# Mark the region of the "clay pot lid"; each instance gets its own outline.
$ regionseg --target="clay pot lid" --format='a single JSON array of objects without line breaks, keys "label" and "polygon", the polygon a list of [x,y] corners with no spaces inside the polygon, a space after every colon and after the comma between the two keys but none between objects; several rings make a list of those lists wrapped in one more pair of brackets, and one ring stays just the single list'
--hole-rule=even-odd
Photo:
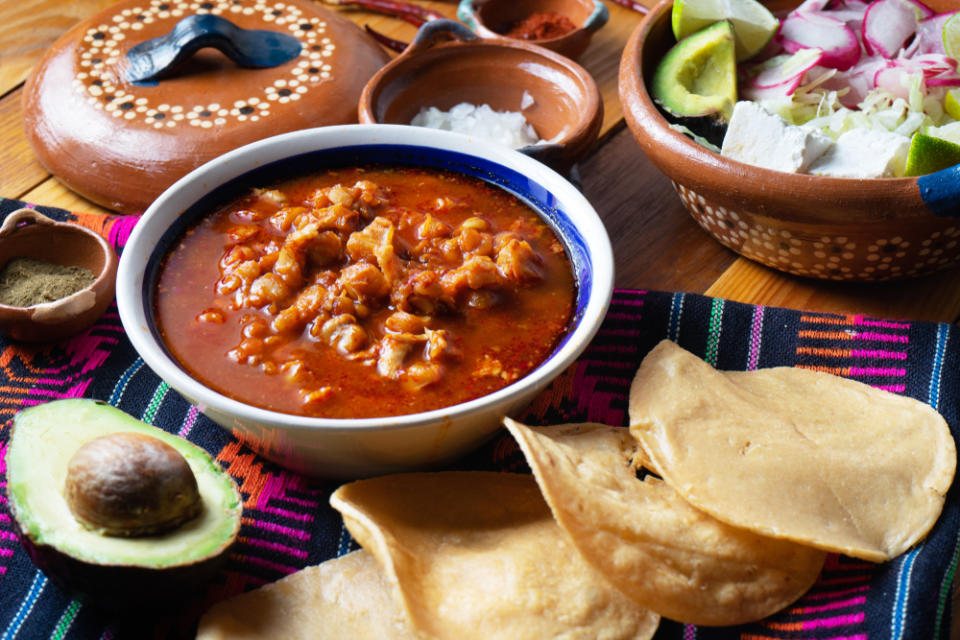
[{"label": "clay pot lid", "polygon": [[[231,149],[268,136],[304,128],[356,122],[356,104],[365,83],[389,58],[376,42],[352,22],[308,0],[210,0],[202,3],[176,0],[125,0],[70,30],[57,40],[28,78],[24,93],[24,123],[28,139],[44,166],[70,188],[104,207],[126,213],[143,211],[166,187],[197,166]],[[155,81],[131,82],[127,74],[132,65],[127,53],[138,44],[170,34],[181,21],[197,14],[223,17],[241,29],[278,32],[299,42],[299,52],[289,61],[267,68],[242,67],[214,48],[200,48],[166,76]]]},{"label": "clay pot lid", "polygon": [[104,238],[92,230],[70,222],[57,222],[31,209],[20,209],[8,215],[0,228],[0,269],[15,258],[30,258],[64,266],[79,266],[90,270],[97,277],[92,284],[61,299],[26,307],[22,307],[0,304],[0,333],[14,340],[29,342],[41,342],[52,341],[78,333],[90,327],[103,313],[113,300],[118,262],[114,249]]}]

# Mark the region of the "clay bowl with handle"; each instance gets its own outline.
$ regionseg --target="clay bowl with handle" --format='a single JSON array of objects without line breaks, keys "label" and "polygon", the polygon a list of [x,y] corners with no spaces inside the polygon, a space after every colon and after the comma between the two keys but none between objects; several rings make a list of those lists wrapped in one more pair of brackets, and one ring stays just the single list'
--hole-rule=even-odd
[{"label": "clay bowl with handle", "polygon": [[[801,276],[838,281],[876,281],[908,278],[956,266],[960,261],[960,165],[920,177],[862,179],[828,177],[775,171],[752,166],[721,156],[671,128],[652,99],[648,85],[660,59],[676,43],[671,28],[672,0],[663,0],[644,19],[630,37],[622,55],[619,73],[619,92],[627,123],[644,154],[671,180],[685,208],[700,225],[719,242],[742,255],[774,269]],[[937,12],[953,9],[944,0],[930,0],[927,4]],[[797,2],[775,2],[768,6],[776,13],[796,6]]]},{"label": "clay bowl with handle", "polygon": [[28,342],[41,342],[52,341],[79,333],[90,327],[104,312],[113,299],[118,261],[114,248],[94,231],[73,223],[57,222],[34,210],[22,209],[8,215],[0,229],[0,265],[6,265],[10,260],[20,257],[33,259],[64,266],[79,266],[89,270],[97,277],[91,284],[65,297],[53,301],[22,307],[0,304],[0,333],[14,340]]},{"label": "clay bowl with handle", "polygon": [[457,17],[483,38],[519,39],[505,35],[515,25],[535,14],[554,14],[568,18],[576,27],[559,35],[551,35],[541,38],[520,38],[519,40],[539,45],[576,60],[586,50],[594,33],[607,23],[609,16],[608,8],[599,0],[462,0],[458,6]]},{"label": "clay bowl with handle", "polygon": [[496,111],[521,112],[543,141],[519,150],[564,174],[595,144],[602,124],[603,106],[598,87],[590,74],[575,62],[550,50],[524,42],[481,38],[462,25],[452,20],[437,20],[425,24],[404,52],[374,74],[361,93],[358,108],[359,122],[370,124],[409,124],[422,108],[435,107],[444,112],[463,102],[478,106],[486,104]]}]

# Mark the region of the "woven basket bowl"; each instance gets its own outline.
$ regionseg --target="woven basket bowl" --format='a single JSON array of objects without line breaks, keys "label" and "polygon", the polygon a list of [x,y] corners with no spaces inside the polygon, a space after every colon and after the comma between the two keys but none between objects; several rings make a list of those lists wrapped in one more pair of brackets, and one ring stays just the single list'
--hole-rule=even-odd
[{"label": "woven basket bowl", "polygon": [[[647,15],[632,34],[624,50],[619,67],[619,92],[628,126],[645,154],[672,182],[684,206],[710,235],[737,253],[775,269],[797,275],[836,281],[876,281],[909,278],[955,266],[960,262],[960,165],[921,178],[847,179],[785,173],[759,168],[722,157],[672,129],[654,104],[646,84],[663,55],[675,42],[670,23],[672,0],[663,0]],[[930,0],[926,3],[937,11],[948,10],[949,0]],[[768,5],[774,12],[796,6],[796,2],[773,2]]]}]

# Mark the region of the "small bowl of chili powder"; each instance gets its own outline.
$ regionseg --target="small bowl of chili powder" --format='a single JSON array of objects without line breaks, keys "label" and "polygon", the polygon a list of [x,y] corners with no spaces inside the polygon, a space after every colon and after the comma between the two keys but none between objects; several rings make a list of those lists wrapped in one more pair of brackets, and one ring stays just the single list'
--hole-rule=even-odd
[{"label": "small bowl of chili powder", "polygon": [[52,341],[78,333],[90,327],[102,314],[113,299],[118,261],[112,246],[94,231],[72,223],[55,221],[32,209],[21,209],[7,216],[0,230],[0,333],[14,340],[28,342],[43,342]]},{"label": "small bowl of chili powder", "polygon": [[586,49],[593,34],[609,20],[609,11],[600,0],[461,0],[457,13],[457,17],[482,37],[524,41],[539,45],[573,59],[577,59]]}]

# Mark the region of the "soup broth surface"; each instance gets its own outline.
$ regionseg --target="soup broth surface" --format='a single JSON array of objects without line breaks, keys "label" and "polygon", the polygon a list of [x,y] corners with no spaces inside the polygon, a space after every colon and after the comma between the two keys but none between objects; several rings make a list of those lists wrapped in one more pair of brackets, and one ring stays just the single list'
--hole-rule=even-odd
[{"label": "soup broth surface", "polygon": [[357,418],[408,414],[445,407],[488,394],[521,378],[548,357],[568,327],[575,298],[575,282],[561,241],[530,207],[508,192],[475,178],[443,171],[397,166],[375,166],[333,170],[258,188],[212,213],[187,231],[166,257],[157,283],[155,312],[160,332],[170,352],[192,376],[223,394],[251,405],[293,414],[335,418]]}]

